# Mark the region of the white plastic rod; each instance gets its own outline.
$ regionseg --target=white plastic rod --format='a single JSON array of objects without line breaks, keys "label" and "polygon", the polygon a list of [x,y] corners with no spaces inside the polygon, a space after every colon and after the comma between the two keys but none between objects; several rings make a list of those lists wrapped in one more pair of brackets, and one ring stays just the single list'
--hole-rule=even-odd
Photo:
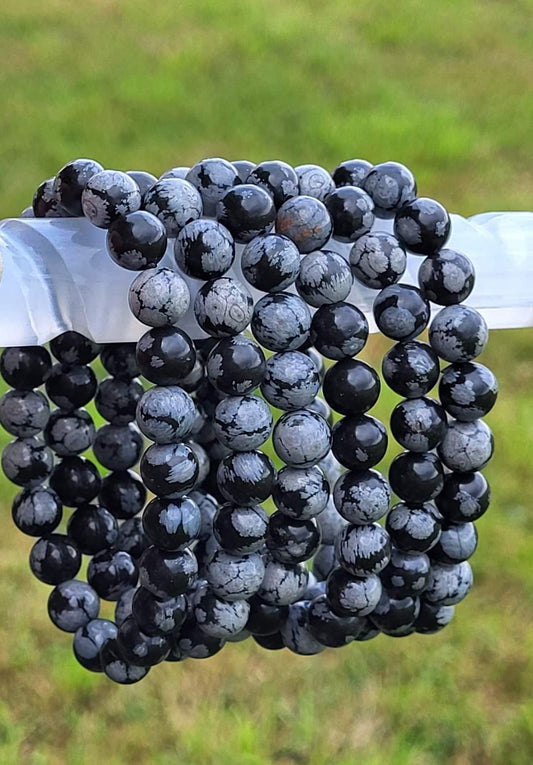
[{"label": "white plastic rod", "polygon": [[[100,343],[136,341],[146,330],[130,313],[127,300],[129,286],[136,274],[120,268],[112,262],[105,249],[105,233],[82,218],[60,219],[43,219],[19,218],[0,221],[0,260],[3,264],[3,274],[0,284],[0,347],[43,344],[66,330],[75,330]],[[468,219],[452,214],[452,232],[447,246],[464,253],[473,261],[476,272],[476,282],[473,293],[466,302],[481,311],[491,329],[533,326],[533,212],[499,212],[480,214]],[[349,299],[367,314],[371,331],[376,331],[371,310],[376,292],[356,283]],[[423,259],[410,254],[406,273],[402,281],[417,284],[417,269]],[[204,336],[195,322],[192,307],[179,325],[194,337]],[[161,265],[176,269],[172,251],[174,243],[172,239]],[[377,220],[373,230],[392,230],[392,221]],[[350,246],[331,242],[329,246],[348,256]],[[187,278],[193,299],[201,283]],[[231,271],[241,278],[237,264]],[[255,300],[261,295],[252,289]],[[239,263],[240,246],[235,263]]]}]

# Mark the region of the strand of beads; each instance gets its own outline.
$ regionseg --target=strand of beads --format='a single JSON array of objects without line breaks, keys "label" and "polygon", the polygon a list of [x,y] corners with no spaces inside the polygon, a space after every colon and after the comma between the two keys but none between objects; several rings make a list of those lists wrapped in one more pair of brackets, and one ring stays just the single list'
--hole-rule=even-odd
[{"label": "strand of beads", "polygon": [[[37,189],[32,213],[43,218],[82,214],[106,232],[107,251],[115,263],[136,273],[127,300],[136,319],[149,328],[137,343],[103,347],[100,358],[110,377],[100,383],[94,404],[107,422],[97,433],[84,407],[95,393],[95,379],[88,365],[99,349],[77,333],[67,333],[50,344],[58,363],[52,371],[46,349],[7,349],[0,364],[5,380],[16,388],[0,401],[0,421],[17,438],[2,455],[5,474],[25,487],[14,503],[14,522],[25,532],[42,537],[32,554],[37,575],[57,587],[50,596],[52,621],[74,634],[74,653],[82,664],[124,684],[139,680],[158,662],[210,657],[225,645],[251,636],[263,648],[308,654],[385,634],[397,637],[443,629],[473,584],[469,559],[478,544],[474,523],[487,509],[491,493],[481,471],[492,455],[492,434],[482,419],[496,402],[497,384],[492,372],[474,360],[486,344],[487,328],[479,313],[462,304],[474,287],[474,271],[467,256],[445,248],[450,226],[447,211],[434,200],[418,197],[414,177],[404,165],[348,160],[330,173],[314,164],[294,168],[280,161],[253,163],[207,159],[190,168],[173,168],[158,179],[148,173],[108,171],[90,160],[75,160]],[[372,298],[375,325],[395,343],[384,356],[382,371],[386,384],[402,398],[391,414],[390,433],[404,450],[392,460],[387,479],[377,468],[388,447],[387,428],[369,413],[380,395],[380,375],[357,356],[366,344],[370,327],[352,295]],[[418,286],[402,281],[411,257],[425,255],[418,270]],[[116,601],[115,622],[98,619],[99,598]],[[78,456],[94,441],[94,455],[110,473],[102,481],[93,463]],[[56,533],[62,505],[74,508],[65,536]],[[82,554],[91,555],[87,584],[76,580]],[[36,437],[44,428],[45,440],[61,459],[44,487],[52,466],[51,451]],[[131,471],[144,447],[138,428],[152,442],[141,457],[140,479]],[[38,388],[47,377],[47,395],[60,408],[52,413]],[[270,438],[280,469],[263,450]],[[428,395],[439,381],[440,403]],[[272,499],[276,510],[267,516],[263,504]],[[428,344],[416,339],[429,327]],[[138,374],[153,386],[143,391]],[[144,508],[147,489],[155,495]],[[439,358],[448,363],[441,376]]]}]

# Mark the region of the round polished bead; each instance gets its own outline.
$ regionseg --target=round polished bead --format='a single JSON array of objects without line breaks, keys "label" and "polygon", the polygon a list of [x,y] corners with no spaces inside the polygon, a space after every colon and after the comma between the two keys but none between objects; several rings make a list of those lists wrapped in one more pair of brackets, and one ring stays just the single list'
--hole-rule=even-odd
[{"label": "round polished bead", "polygon": [[96,358],[100,351],[100,346],[85,336],[75,331],[67,331],[50,341],[50,350],[53,356],[61,363],[68,366],[81,365],[86,365]]},{"label": "round polished bead", "polygon": [[255,163],[251,161],[247,160],[238,160],[231,163],[235,169],[237,173],[238,179],[237,184],[244,184],[250,173],[255,167]]},{"label": "round polished bead", "polygon": [[375,205],[379,210],[388,212],[399,208],[416,198],[417,188],[414,176],[407,167],[397,162],[388,161],[376,165],[368,171],[361,184],[373,200]]},{"label": "round polished bead", "polygon": [[216,654],[224,647],[225,641],[223,638],[217,638],[209,636],[197,623],[195,619],[188,619],[184,624],[174,639],[174,646],[167,661],[181,661],[187,659],[206,659]]},{"label": "round polished bead", "polygon": [[237,242],[245,244],[249,242],[257,236],[267,234],[273,227],[276,215],[276,210],[272,196],[264,189],[251,183],[247,183],[230,188],[219,202],[216,209],[216,217],[230,232]]},{"label": "round polished bead", "polygon": [[446,563],[451,564],[459,563],[470,558],[476,550],[478,541],[478,536],[474,522],[467,522],[465,523],[458,523],[448,524],[443,527],[441,535],[435,547],[431,550],[430,555],[432,562]]},{"label": "round polished bead", "polygon": [[186,600],[184,595],[179,595],[168,600],[160,601],[155,598],[149,590],[140,587],[134,591],[132,602],[132,614],[141,631],[148,636],[161,636],[177,632],[185,620],[187,612]]},{"label": "round polished bead", "polygon": [[248,394],[243,396],[231,396],[224,399],[217,405],[214,416],[213,425],[215,435],[221,443],[233,451],[245,452],[257,449],[268,439],[272,431],[273,419],[270,409],[263,399],[254,395]]},{"label": "round polished bead", "polygon": [[391,491],[388,483],[382,474],[375,470],[368,469],[349,471],[341,475],[335,485],[333,493],[333,500],[338,513],[351,524],[364,525],[375,522],[384,516],[388,509],[391,497]]},{"label": "round polished bead", "polygon": [[384,335],[398,341],[406,341],[411,340],[420,334],[427,326],[430,316],[429,304],[418,288],[405,284],[393,284],[383,289],[374,300],[373,309],[374,318],[379,329]]},{"label": "round polished bead", "polygon": [[265,348],[277,352],[297,349],[307,341],[311,324],[311,315],[309,309],[304,301],[296,295],[282,292],[264,296],[255,305],[251,322],[251,330],[257,341]]},{"label": "round polished bead", "polygon": [[328,369],[324,378],[323,387],[323,395],[327,402],[335,411],[345,415],[362,414],[369,410],[376,402],[379,396],[380,388],[380,382],[378,374],[374,369],[364,362],[349,358],[345,358],[337,362]]},{"label": "round polished bead", "polygon": [[166,230],[167,237],[174,238],[186,224],[201,217],[203,209],[201,196],[195,187],[187,181],[179,178],[165,178],[161,179],[148,190],[144,196],[144,209],[158,218],[163,224]]},{"label": "round polished bead", "polygon": [[361,187],[362,182],[373,166],[370,162],[362,159],[354,159],[341,162],[334,170],[332,174],[333,180],[337,187],[348,186],[356,186]]},{"label": "round polished bead", "polygon": [[335,189],[335,184],[330,173],[322,167],[314,164],[304,164],[294,168],[298,178],[300,196],[301,195],[312,197],[323,202],[329,193]]},{"label": "round polished bead", "polygon": [[415,631],[415,622],[419,614],[420,608],[420,602],[417,597],[405,596],[396,598],[392,596],[384,588],[379,603],[369,616],[370,621],[384,634],[394,637],[402,637],[411,634]]},{"label": "round polished bead", "polygon": [[154,546],[149,546],[143,554],[139,562],[139,574],[141,586],[150,591],[157,600],[167,600],[183,594],[193,585],[197,578],[198,566],[196,558],[192,552],[188,549],[176,551],[164,551]]},{"label": "round polished bead", "polygon": [[396,213],[394,224],[394,233],[401,243],[408,251],[420,255],[432,255],[444,246],[448,238],[451,226],[449,215],[443,206],[433,199],[419,197],[402,206]]},{"label": "round polished bead", "polygon": [[263,378],[265,367],[265,358],[262,350],[257,343],[243,335],[221,339],[210,352],[207,360],[206,369],[209,380],[219,391],[228,395],[246,394],[257,388]]},{"label": "round polished bead", "polygon": [[359,635],[363,622],[356,616],[338,616],[331,608],[325,595],[320,595],[310,603],[308,611],[308,629],[312,636],[321,644],[328,647],[341,647],[351,642]]},{"label": "round polished bead", "polygon": [[353,415],[341,419],[337,422],[332,431],[332,451],[336,459],[345,467],[351,470],[362,470],[373,467],[383,458],[387,449],[388,439],[387,431],[384,425],[377,419],[368,415]]},{"label": "round polished bead", "polygon": [[198,190],[202,198],[204,214],[211,216],[215,214],[216,206],[219,201],[231,187],[239,183],[238,173],[235,167],[228,161],[220,158],[207,158],[193,165],[186,176],[186,180]]},{"label": "round polished bead", "polygon": [[[312,573],[316,578],[318,583],[324,584],[323,590],[325,593],[325,581],[337,564],[334,545],[321,545],[313,558],[312,567]],[[310,580],[308,585],[308,589],[314,589]],[[305,598],[308,599],[307,591]]]},{"label": "round polished bead", "polygon": [[239,555],[248,554],[260,550],[264,543],[268,525],[268,518],[261,506],[242,506],[230,504],[220,506],[213,519],[213,532],[215,537],[223,550],[232,554]]},{"label": "round polished bead", "polygon": [[159,176],[159,180],[171,179],[175,178],[185,180],[190,168],[189,166],[176,166],[166,171]]},{"label": "round polished bead", "polygon": [[319,375],[312,360],[302,352],[296,351],[289,351],[275,354],[267,360],[264,377],[261,387],[261,391],[266,400],[273,406],[285,410],[304,408],[311,404],[318,392],[320,387]]},{"label": "round polished bead", "polygon": [[272,635],[278,632],[285,620],[288,614],[288,605],[275,605],[267,603],[257,595],[253,595],[249,600],[250,609],[246,629],[254,635]]},{"label": "round polished bead", "polygon": [[269,519],[266,544],[272,558],[286,564],[293,564],[303,562],[311,558],[317,550],[320,543],[320,531],[313,520],[300,520],[289,517],[280,512],[274,512]]},{"label": "round polished bead", "polygon": [[36,541],[30,552],[29,563],[32,573],[41,581],[47,584],[56,585],[75,577],[81,567],[81,552],[73,540],[64,534],[52,533]]},{"label": "round polished bead", "polygon": [[328,602],[333,612],[341,616],[355,615],[359,617],[363,617],[371,613],[377,605],[381,597],[382,585],[379,576],[375,574],[370,574],[360,577],[354,577],[341,567],[334,569],[329,575],[326,586],[326,594]]},{"label": "round polished bead", "polygon": [[73,633],[93,619],[98,617],[100,602],[98,595],[90,585],[80,580],[71,579],[60,583],[53,589],[48,598],[48,614],[55,626],[64,631]]},{"label": "round polished bead", "polygon": [[299,194],[298,178],[296,172],[291,166],[284,162],[279,160],[263,161],[255,166],[248,176],[247,183],[256,185],[264,189],[272,196],[275,206],[279,207],[290,198],[295,197]]},{"label": "round polished bead", "polygon": [[307,409],[316,413],[323,417],[327,422],[330,427],[332,427],[334,420],[333,412],[329,406],[321,396],[317,396],[307,405]]},{"label": "round polished bead", "polygon": [[235,247],[233,238],[227,229],[216,221],[201,218],[188,224],[180,232],[175,242],[174,253],[176,262],[180,270],[189,277],[205,281],[223,276],[232,266],[235,255]]},{"label": "round polished bead", "polygon": [[266,501],[271,494],[275,478],[275,469],[269,457],[260,451],[252,451],[231,454],[221,460],[216,476],[218,487],[223,497],[228,501],[236,504],[250,506],[256,505]]},{"label": "round polished bead", "polygon": [[330,359],[339,360],[357,355],[362,349],[366,343],[369,330],[367,321],[363,313],[357,308],[349,303],[339,302],[332,305],[322,305],[312,316],[310,339],[317,350],[324,356]]},{"label": "round polished bead", "polygon": [[462,422],[452,419],[447,425],[444,437],[438,448],[438,454],[444,465],[451,470],[460,473],[468,473],[480,470],[486,466],[492,457],[494,449],[494,441],[491,429],[483,420],[476,420],[472,422]]},{"label": "round polished bead", "polygon": [[175,444],[153,444],[144,452],[140,465],[140,470],[143,481],[147,489],[157,495],[164,496],[171,494],[184,493],[193,488],[197,481],[199,473],[199,466],[198,459],[190,447],[181,443]]},{"label": "round polished bead", "polygon": [[246,626],[250,610],[247,600],[242,599],[231,602],[227,602],[216,595],[210,588],[206,587],[194,597],[193,614],[198,626],[210,637],[222,639],[227,639],[239,634]]},{"label": "round polished bead", "polygon": [[285,463],[294,467],[309,467],[315,464],[327,454],[331,446],[331,432],[329,426],[322,416],[308,410],[295,410],[282,415],[275,424],[272,438],[275,452]]},{"label": "round polished bead", "polygon": [[433,634],[438,632],[448,625],[452,621],[455,610],[454,606],[450,606],[435,604],[422,600],[419,614],[415,622],[415,628],[417,633],[424,634]]},{"label": "round polished bead", "polygon": [[156,665],[165,659],[168,655],[170,651],[170,643],[167,637],[162,635],[149,636],[142,632],[134,617],[130,616],[124,620],[118,629],[117,642],[120,651],[124,658],[135,666],[148,667]]},{"label": "round polished bead", "polygon": [[242,253],[241,260],[241,267],[244,278],[255,288],[264,292],[278,292],[293,284],[299,272],[301,256],[295,244],[288,238],[279,234],[267,234],[269,235],[256,237],[247,244]]},{"label": "round polished bead", "polygon": [[424,593],[424,599],[434,604],[445,605],[455,605],[465,598],[472,586],[473,582],[473,575],[471,567],[467,560],[453,565],[441,563],[432,563],[428,585]]},{"label": "round polished bead", "polygon": [[433,256],[426,258],[422,263],[418,271],[418,280],[420,288],[426,298],[432,302],[443,306],[460,303],[467,299],[474,287],[475,275],[473,264],[467,256],[450,249],[443,249]]},{"label": "round polished bead", "polygon": [[443,489],[435,501],[439,510],[447,521],[455,523],[460,523],[477,520],[485,513],[489,506],[491,497],[490,487],[485,477],[479,471],[469,473],[450,473],[445,476]]},{"label": "round polished bead", "polygon": [[103,366],[110,375],[117,378],[127,380],[137,377],[140,373],[136,358],[136,343],[114,343],[103,346],[101,351],[100,360]]},{"label": "round polished bead", "polygon": [[135,181],[125,173],[114,170],[103,170],[95,174],[87,181],[81,195],[81,205],[83,213],[94,226],[106,229],[116,220],[138,210],[141,206],[142,197]]},{"label": "round polished bead", "polygon": [[354,244],[350,252],[350,262],[354,276],[360,283],[369,288],[379,290],[397,282],[402,277],[406,270],[407,260],[405,251],[396,238],[390,234],[383,232],[374,232],[361,237]]},{"label": "round polished bead", "polygon": [[91,620],[77,630],[74,636],[73,643],[73,648],[74,654],[78,662],[86,669],[93,672],[103,672],[100,657],[101,650],[109,641],[115,639],[117,634],[117,626],[112,621],[97,618]]},{"label": "round polished bead", "polygon": [[69,507],[75,507],[91,500],[99,493],[102,483],[98,470],[92,462],[78,456],[64,457],[55,467],[50,477],[50,486],[56,493],[63,504]]},{"label": "round polished bead", "polygon": [[125,380],[109,377],[100,382],[95,399],[95,405],[97,410],[102,417],[115,425],[125,425],[135,419],[137,405],[143,394],[143,387],[138,379]]},{"label": "round polished bead", "polygon": [[374,204],[370,196],[360,188],[353,186],[342,186],[329,194],[325,203],[331,217],[333,228],[332,237],[340,242],[352,243],[369,232],[374,222]]},{"label": "round polished bead", "polygon": [[386,528],[395,546],[407,552],[428,552],[437,542],[441,533],[442,516],[430,502],[418,505],[408,505],[404,501],[393,506],[387,517]]},{"label": "round polished bead", "polygon": [[50,533],[56,529],[62,518],[62,506],[59,498],[53,490],[46,487],[38,486],[31,489],[25,489],[14,498],[12,506],[12,517],[15,524],[21,532],[31,536],[39,537]]},{"label": "round polished bead", "polygon": [[444,308],[434,317],[429,329],[429,340],[432,347],[440,357],[450,362],[461,362],[470,361],[479,355],[483,350],[488,340],[488,327],[485,320],[479,312],[474,309],[464,305],[452,305]]},{"label": "round polished bead", "polygon": [[157,177],[152,174],[148,172],[135,170],[130,170],[126,173],[136,182],[143,199],[146,193],[157,181]]},{"label": "round polished bead", "polygon": [[278,211],[276,219],[276,231],[292,240],[301,253],[310,253],[323,247],[329,240],[332,230],[332,224],[329,212],[323,202],[312,196],[296,196],[284,202]]},{"label": "round polished bead", "polygon": [[363,576],[380,573],[385,567],[390,559],[391,545],[389,534],[377,522],[367,525],[349,525],[344,528],[336,541],[336,552],[339,563],[346,571],[354,576]]},{"label": "round polished bead", "polygon": [[108,228],[106,239],[107,251],[113,261],[122,268],[133,271],[142,271],[153,268],[160,262],[165,253],[167,245],[167,235],[164,224],[154,215],[144,210],[138,210],[123,217],[118,217]]},{"label": "round polished bead", "polygon": [[62,207],[72,216],[83,216],[81,199],[83,190],[88,182],[95,174],[103,171],[104,169],[100,163],[90,159],[81,158],[72,161],[63,166],[58,172],[54,180],[53,188]]},{"label": "round polished bead", "polygon": [[92,557],[87,570],[87,580],[101,598],[115,602],[124,591],[136,586],[139,574],[136,563],[127,552],[110,549],[100,551]]},{"label": "round polished bead", "polygon": [[442,465],[438,457],[431,452],[416,453],[405,451],[394,458],[389,469],[389,479],[391,488],[394,493],[406,502],[413,504],[423,503],[435,498],[441,492],[444,477]]},{"label": "round polished bead", "polygon": [[111,639],[102,647],[100,657],[101,664],[104,674],[112,681],[122,685],[130,685],[140,681],[149,673],[151,667],[143,667],[132,664],[126,661],[116,639]]},{"label": "round polished bead", "polygon": [[323,545],[333,545],[337,537],[347,524],[347,521],[340,515],[335,506],[333,498],[331,496],[325,508],[317,517],[317,523],[321,532],[321,540]]},{"label": "round polished bead", "polygon": [[439,377],[439,361],[436,353],[429,345],[416,341],[396,343],[387,351],[383,359],[382,370],[385,381],[390,388],[400,395],[410,399],[424,396],[433,388]]},{"label": "round polished bead", "polygon": [[343,256],[335,252],[326,250],[314,250],[307,255],[301,260],[300,272],[296,282],[296,288],[301,297],[310,305],[314,307],[337,303],[346,299],[350,293],[352,287],[353,279],[350,267]]},{"label": "round polished bead", "polygon": [[196,353],[193,342],[186,333],[175,327],[158,327],[147,331],[137,342],[136,356],[138,365],[143,376],[148,380],[158,385],[176,385],[192,371],[196,360]]},{"label": "round polished bead", "polygon": [[143,441],[141,434],[133,424],[129,423],[125,425],[113,425],[109,424],[103,425],[97,432],[93,444],[94,455],[100,464],[109,470],[125,470],[130,468],[138,462],[142,453]]},{"label": "round polished bead", "polygon": [[285,564],[272,559],[266,559],[264,577],[257,593],[260,598],[269,604],[279,606],[286,606],[299,600],[303,595],[307,586],[309,572],[304,563],[294,564]]},{"label": "round polished bead", "polygon": [[280,631],[283,642],[286,647],[293,652],[300,655],[313,655],[321,652],[325,646],[320,643],[313,635],[310,630],[309,623],[309,613],[310,601],[300,601],[290,605],[288,615]]},{"label": "round polished bead", "polygon": [[109,473],[103,480],[99,496],[100,501],[117,519],[128,519],[134,517],[142,508],[146,499],[146,489],[139,477],[133,470],[121,470]]},{"label": "round polished bead", "polygon": [[160,444],[176,443],[190,434],[197,414],[195,403],[189,395],[178,386],[155,386],[144,392],[137,406],[137,423],[141,431],[150,439]]},{"label": "round polished bead", "polygon": [[0,357],[0,372],[7,385],[19,390],[30,390],[43,384],[51,372],[51,361],[49,352],[43,346],[29,346],[25,347],[17,347],[5,348]]},{"label": "round polished bead", "polygon": [[56,409],[51,414],[43,434],[45,442],[57,455],[62,457],[79,454],[91,447],[95,437],[96,431],[92,418],[85,408],[71,411]]},{"label": "round polished bead", "polygon": [[246,555],[234,555],[218,549],[211,557],[206,566],[206,578],[214,594],[220,598],[229,602],[247,599],[257,591],[262,582],[265,571],[265,567],[262,556],[258,553],[254,553]]},{"label": "round polished bead", "polygon": [[138,275],[130,286],[128,296],[129,307],[132,313],[141,323],[153,327],[159,327],[177,324],[187,311],[190,303],[190,294],[186,282],[179,274],[167,268],[149,268]]},{"label": "round polished bead", "polygon": [[123,592],[115,603],[114,616],[116,625],[119,626],[127,618],[132,615],[132,604],[133,598],[138,588],[134,587]]},{"label": "round polished bead", "polygon": [[67,530],[70,537],[76,544],[81,553],[88,555],[93,555],[116,544],[118,536],[118,525],[116,519],[106,508],[95,505],[85,504],[77,508],[68,521]]},{"label": "round polished bead", "polygon": [[46,398],[40,391],[30,390],[25,391],[17,390],[10,390],[0,398],[0,423],[6,431],[19,438],[25,438],[38,435],[46,426],[49,420],[50,414],[49,404]]},{"label": "round polished bead", "polygon": [[201,520],[200,512],[195,502],[188,495],[172,499],[157,497],[151,500],[144,510],[142,517],[143,529],[151,543],[164,550],[178,550],[188,545],[197,538],[200,530]]},{"label": "round polished bead", "polygon": [[129,553],[132,558],[136,561],[140,558],[145,549],[151,544],[142,527],[142,522],[140,517],[133,517],[121,523],[115,544],[115,548]]},{"label": "round polished bead", "polygon": [[188,495],[196,504],[199,509],[201,517],[201,523],[200,530],[198,534],[198,539],[203,540],[212,534],[213,519],[219,507],[219,503],[216,498],[212,495],[204,488],[191,490]]},{"label": "round polished bead", "polygon": [[[54,189],[55,179],[52,177],[44,181],[39,185],[34,194],[31,209],[32,213],[31,217],[40,218],[53,218],[70,217],[69,213],[60,202],[58,192]],[[28,213],[27,215],[19,217],[28,217]]]},{"label": "round polished bead", "polygon": [[436,401],[429,398],[423,397],[415,399],[406,399],[398,404],[393,410],[390,421],[392,434],[398,443],[406,449],[415,452],[424,452],[433,450],[442,440],[446,426],[446,415],[442,406]]},{"label": "round polished bead", "polygon": [[415,597],[421,594],[425,589],[429,580],[430,560],[425,553],[413,552],[405,552],[393,546],[389,563],[380,575],[382,583],[389,594],[396,598],[401,598],[407,596]]},{"label": "round polished bead", "polygon": [[236,335],[245,330],[252,318],[253,304],[252,298],[246,287],[237,280],[226,277],[221,277],[207,282],[199,289],[194,302],[194,311],[196,319],[200,327],[211,336],[219,338]]},{"label": "round polished bead", "polygon": [[272,495],[274,503],[280,512],[290,517],[301,520],[307,520],[320,514],[326,507],[329,496],[329,484],[320,468],[315,466],[304,468],[297,468],[286,466],[278,472]]},{"label": "round polished bead", "polygon": [[97,391],[97,381],[94,373],[90,366],[86,365],[65,366],[58,363],[52,367],[51,373],[46,382],[46,392],[50,400],[59,407],[67,411],[83,407],[91,401]]},{"label": "round polished bead", "polygon": [[498,393],[498,383],[492,372],[485,366],[474,362],[455,363],[444,369],[439,385],[439,394],[442,404],[448,413],[458,420],[470,422],[485,416],[494,406]]},{"label": "round polished bead", "polygon": [[29,489],[38,486],[51,474],[53,466],[53,458],[52,453],[44,443],[36,437],[30,437],[22,439],[16,439],[7,444],[2,452],[1,463],[4,474],[11,482]]}]

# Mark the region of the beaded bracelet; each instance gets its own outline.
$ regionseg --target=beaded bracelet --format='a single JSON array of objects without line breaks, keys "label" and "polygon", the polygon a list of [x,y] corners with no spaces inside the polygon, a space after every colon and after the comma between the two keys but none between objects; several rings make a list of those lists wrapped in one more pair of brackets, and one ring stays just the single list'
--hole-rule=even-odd
[{"label": "beaded bracelet", "polygon": [[[480,313],[462,303],[474,289],[474,270],[468,256],[445,248],[450,228],[449,213],[436,201],[418,196],[413,173],[397,162],[344,161],[331,174],[315,164],[293,168],[281,161],[231,163],[217,158],[170,170],[158,179],[148,173],[108,171],[92,160],[73,160],[39,187],[25,217],[83,216],[106,232],[107,251],[115,263],[136,273],[127,296],[132,314],[148,328],[138,342],[100,346],[72,330],[42,346],[7,348],[0,357],[0,372],[11,390],[0,399],[0,424],[16,438],[3,450],[2,469],[22,490],[13,501],[13,521],[22,532],[37,538],[29,556],[33,575],[52,587],[47,610],[55,626],[73,634],[74,655],[83,666],[124,684],[140,681],[156,663],[213,656],[227,643],[252,637],[260,646],[308,655],[383,635],[433,634],[447,625],[473,583],[469,559],[478,544],[474,522],[489,508],[490,489],[481,471],[493,454],[492,432],[482,419],[496,403],[497,383],[489,369],[474,361],[486,345],[489,330]],[[383,358],[382,375],[387,385],[404,399],[392,411],[389,430],[404,451],[392,460],[387,479],[376,468],[389,445],[386,426],[368,413],[380,395],[379,373],[357,358],[370,332],[365,315],[348,300],[354,280],[375,292],[372,315],[380,331],[394,342]],[[412,256],[422,256],[417,286],[400,281]],[[194,339],[179,327],[191,304],[199,330]],[[116,602],[115,621],[99,618],[100,599]],[[92,399],[105,424],[97,430],[85,407]],[[91,364],[98,356],[109,376],[98,384]],[[159,267],[171,239],[176,268]],[[90,557],[86,582],[77,578],[84,554]],[[281,468],[262,449],[270,437]],[[65,507],[72,509],[65,531],[58,531]],[[271,498],[276,510],[269,516],[261,505]],[[427,396],[437,383],[440,402]],[[416,339],[429,326],[429,343]],[[197,293],[191,296],[190,279],[198,281]],[[94,460],[80,456],[92,447]],[[140,476],[131,469],[140,461]]]}]

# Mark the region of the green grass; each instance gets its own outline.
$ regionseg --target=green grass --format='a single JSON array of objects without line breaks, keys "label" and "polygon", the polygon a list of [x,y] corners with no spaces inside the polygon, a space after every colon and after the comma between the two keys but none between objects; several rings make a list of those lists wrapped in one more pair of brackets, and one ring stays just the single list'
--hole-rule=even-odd
[{"label": "green grass", "polygon": [[[207,156],[283,158],[295,164],[312,161],[331,167],[343,159],[359,155],[374,161],[396,158],[413,167],[422,193],[436,196],[452,210],[466,214],[497,209],[532,209],[531,125],[533,121],[532,0],[415,0],[255,1],[185,0],[93,0],[80,5],[66,0],[3,0],[0,33],[2,64],[0,72],[0,218],[14,214],[27,205],[37,184],[74,156],[93,156],[108,166],[162,170]],[[8,510],[14,487],[0,480],[4,524],[0,544],[0,763],[42,765],[129,764],[182,765],[383,765],[530,763],[533,750],[533,704],[531,693],[533,642],[533,493],[530,481],[533,446],[533,332],[495,331],[484,359],[501,380],[501,397],[489,420],[496,436],[497,455],[487,472],[495,493],[492,509],[479,523],[480,548],[473,562],[476,586],[449,628],[436,637],[385,638],[307,659],[285,653],[272,655],[249,644],[230,646],[210,661],[158,666],[141,685],[122,689],[75,666],[68,637],[49,625],[45,605],[48,588],[30,577],[26,559],[31,543],[13,528]],[[391,393],[375,410],[384,419],[394,399]],[[374,341],[367,353],[375,361],[386,345]]]}]

